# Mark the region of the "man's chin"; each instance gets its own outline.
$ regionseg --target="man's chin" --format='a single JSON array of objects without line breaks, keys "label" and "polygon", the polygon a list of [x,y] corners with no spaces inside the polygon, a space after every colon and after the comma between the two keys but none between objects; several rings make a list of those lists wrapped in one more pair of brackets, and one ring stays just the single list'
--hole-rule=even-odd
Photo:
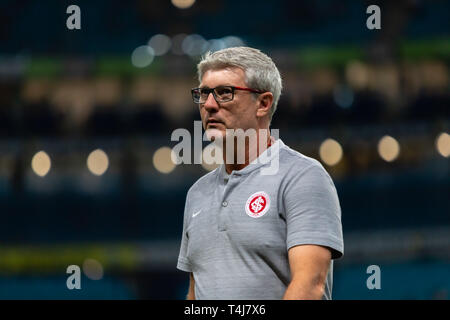
[{"label": "man's chin", "polygon": [[205,132],[207,139],[211,141],[215,141],[217,139],[223,139],[224,137],[224,133],[222,130],[214,128],[210,128],[205,131]]}]

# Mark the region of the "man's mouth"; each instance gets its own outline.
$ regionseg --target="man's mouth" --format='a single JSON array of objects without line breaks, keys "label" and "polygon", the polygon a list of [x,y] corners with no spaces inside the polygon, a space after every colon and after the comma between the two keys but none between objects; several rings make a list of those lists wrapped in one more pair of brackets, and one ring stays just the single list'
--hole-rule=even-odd
[{"label": "man's mouth", "polygon": [[220,124],[223,124],[223,122],[213,119],[209,120],[208,120],[206,124],[206,126],[216,126]]}]

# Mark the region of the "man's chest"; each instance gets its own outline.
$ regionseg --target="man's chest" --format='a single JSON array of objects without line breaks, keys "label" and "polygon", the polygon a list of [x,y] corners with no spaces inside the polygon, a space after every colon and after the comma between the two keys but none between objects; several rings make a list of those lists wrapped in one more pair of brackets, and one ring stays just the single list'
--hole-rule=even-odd
[{"label": "man's chest", "polygon": [[240,249],[252,252],[257,252],[269,249],[283,250],[286,246],[286,224],[280,201],[279,188],[276,181],[258,182],[242,181],[230,179],[227,184],[217,185],[210,191],[209,195],[200,201],[194,202],[190,209],[190,219],[187,230],[189,255],[193,258],[201,260],[225,253],[226,248]]}]

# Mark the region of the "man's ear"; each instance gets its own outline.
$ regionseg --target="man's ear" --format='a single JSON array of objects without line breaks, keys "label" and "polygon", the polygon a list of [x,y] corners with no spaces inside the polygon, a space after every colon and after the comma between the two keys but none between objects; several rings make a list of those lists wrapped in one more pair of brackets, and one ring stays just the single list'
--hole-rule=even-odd
[{"label": "man's ear", "polygon": [[271,109],[273,102],[273,94],[270,92],[267,92],[263,93],[258,96],[258,100],[257,117],[263,117],[269,115],[270,115]]}]

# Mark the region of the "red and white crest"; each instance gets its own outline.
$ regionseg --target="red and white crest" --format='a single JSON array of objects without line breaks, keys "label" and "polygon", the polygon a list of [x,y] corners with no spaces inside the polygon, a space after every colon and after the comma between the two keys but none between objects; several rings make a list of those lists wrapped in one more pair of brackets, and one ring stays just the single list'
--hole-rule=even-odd
[{"label": "red and white crest", "polygon": [[248,215],[253,218],[258,218],[264,215],[268,210],[270,206],[270,200],[268,194],[263,191],[261,191],[253,194],[249,197],[246,203],[245,208],[247,215]]}]

